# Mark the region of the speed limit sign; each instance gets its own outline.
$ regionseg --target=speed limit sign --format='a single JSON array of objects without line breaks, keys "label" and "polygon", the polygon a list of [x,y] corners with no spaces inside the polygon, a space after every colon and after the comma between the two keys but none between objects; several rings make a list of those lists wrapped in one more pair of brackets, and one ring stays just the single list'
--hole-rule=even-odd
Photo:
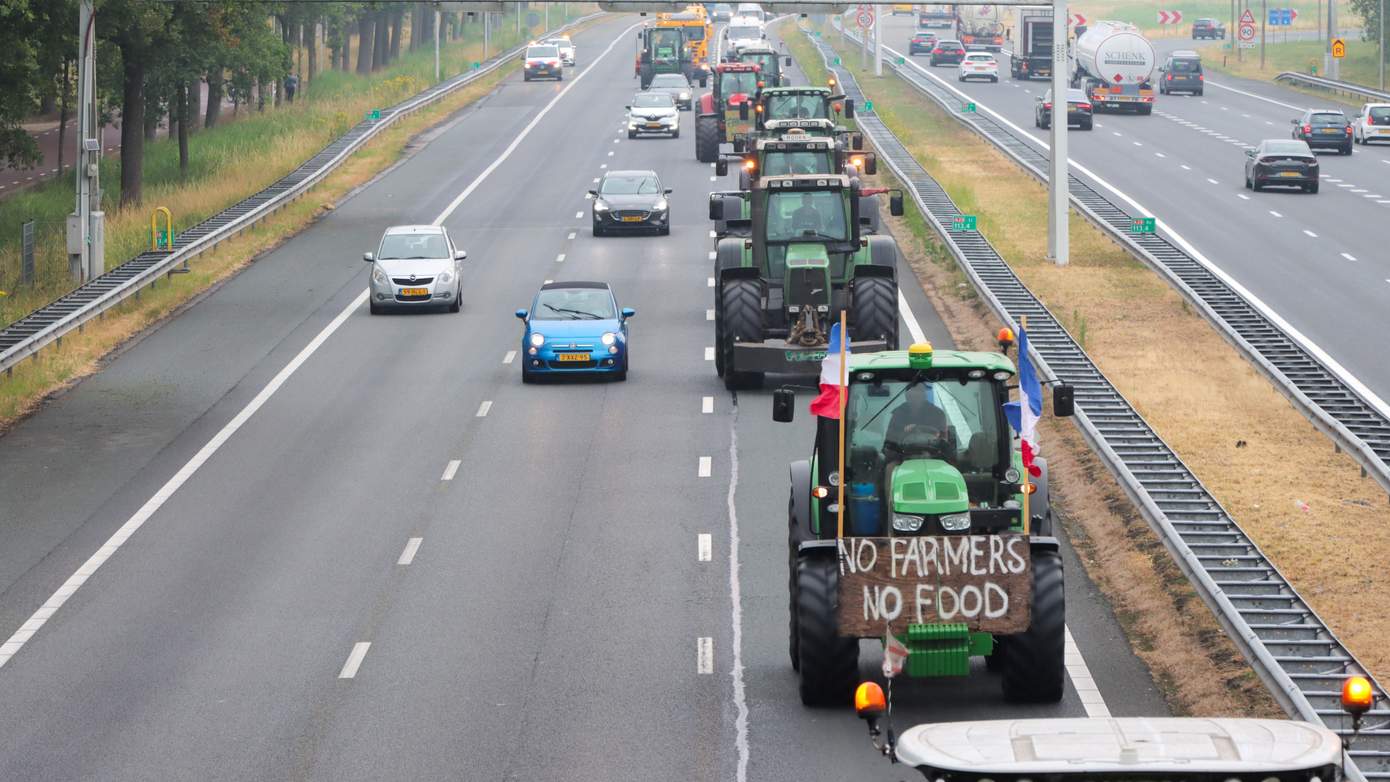
[{"label": "speed limit sign", "polygon": [[874,12],[871,6],[860,4],[857,19],[859,27],[863,29],[868,29],[872,27],[874,23]]}]

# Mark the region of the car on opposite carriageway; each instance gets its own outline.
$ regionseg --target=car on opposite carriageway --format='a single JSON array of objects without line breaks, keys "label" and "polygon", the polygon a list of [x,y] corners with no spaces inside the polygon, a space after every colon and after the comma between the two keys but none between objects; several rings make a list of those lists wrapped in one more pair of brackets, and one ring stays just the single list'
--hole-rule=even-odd
[{"label": "car on opposite carriageway", "polygon": [[1306,142],[1311,149],[1330,148],[1338,150],[1340,154],[1351,155],[1353,151],[1353,130],[1351,122],[1339,109],[1309,109],[1299,118],[1291,121],[1293,127],[1292,138]]},{"label": "car on opposite carriageway", "polygon": [[1301,140],[1271,139],[1262,141],[1258,146],[1246,150],[1245,175],[1245,188],[1258,191],[1270,185],[1298,187],[1309,193],[1318,193],[1320,165],[1308,144]]},{"label": "car on opposite carriageway", "polygon": [[543,77],[558,80],[563,80],[563,64],[559,47],[551,44],[530,44],[525,51],[523,77],[525,81]]},{"label": "car on opposite carriageway", "polygon": [[595,189],[588,191],[592,201],[592,230],[594,237],[623,232],[655,232],[665,236],[670,233],[668,196],[672,191],[663,187],[655,170],[620,170],[606,172]]},{"label": "car on opposite carriageway", "polygon": [[586,374],[607,376],[620,381],[626,379],[629,366],[627,321],[637,313],[631,308],[619,308],[609,284],[602,282],[572,281],[545,283],[537,293],[530,309],[520,309],[514,314],[525,323],[521,344],[523,382],[530,383],[542,376],[557,376]]},{"label": "car on opposite carriageway", "polygon": [[431,225],[407,225],[387,228],[376,252],[363,253],[363,260],[372,264],[369,287],[369,312],[375,316],[387,309],[446,308],[451,312],[459,312],[461,307],[461,264],[467,254],[454,246],[445,228]]},{"label": "car on opposite carriageway", "polygon": [[654,75],[647,91],[652,92],[662,92],[670,95],[680,109],[687,110],[692,109],[694,88],[684,74],[676,73],[664,73]]}]

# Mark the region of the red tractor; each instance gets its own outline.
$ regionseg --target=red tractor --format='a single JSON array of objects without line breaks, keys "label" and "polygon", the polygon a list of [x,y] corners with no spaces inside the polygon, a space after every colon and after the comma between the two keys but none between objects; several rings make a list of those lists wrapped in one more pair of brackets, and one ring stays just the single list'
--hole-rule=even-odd
[{"label": "red tractor", "polygon": [[715,66],[713,91],[700,97],[695,123],[696,156],[700,162],[711,163],[718,161],[721,143],[732,142],[736,152],[742,152],[748,145],[748,139],[756,128],[754,114],[763,85],[761,70],[757,64],[725,62]]}]

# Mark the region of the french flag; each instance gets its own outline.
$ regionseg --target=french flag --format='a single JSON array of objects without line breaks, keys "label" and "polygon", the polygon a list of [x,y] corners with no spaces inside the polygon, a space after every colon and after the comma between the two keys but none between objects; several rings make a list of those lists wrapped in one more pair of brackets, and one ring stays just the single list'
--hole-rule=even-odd
[{"label": "french flag", "polygon": [[[841,345],[841,326],[836,322],[831,329],[825,358],[823,361],[819,379],[820,394],[809,404],[811,414],[832,419],[840,419]],[[846,342],[846,354],[848,351],[848,342]]]},{"label": "french flag", "polygon": [[1020,329],[1018,342],[1019,400],[1004,404],[1006,417],[1013,429],[1019,433],[1021,440],[1022,462],[1028,473],[1034,477],[1040,477],[1042,470],[1033,463],[1039,451],[1036,430],[1036,425],[1042,411],[1042,393],[1039,379],[1030,358],[1028,337],[1025,329]]}]

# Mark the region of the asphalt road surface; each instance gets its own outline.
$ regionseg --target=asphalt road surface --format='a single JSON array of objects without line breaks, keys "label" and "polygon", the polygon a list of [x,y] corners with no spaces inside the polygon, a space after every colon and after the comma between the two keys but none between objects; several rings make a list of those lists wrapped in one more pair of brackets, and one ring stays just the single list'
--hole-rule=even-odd
[{"label": "asphalt road surface", "polygon": [[[768,392],[725,393],[705,350],[713,344],[707,202],[714,169],[696,161],[690,115],[679,139],[627,139],[619,124],[632,91],[633,18],[611,18],[575,36],[581,63],[561,82],[522,82],[519,74],[411,147],[412,155],[294,237],[0,439],[0,640],[0,779],[150,779],[889,780],[907,775],[871,754],[862,725],[847,711],[803,709],[787,659],[785,575],[786,463],[810,450],[812,423],[773,424]],[[899,688],[899,722],[1025,715],[1161,714],[1165,708],[1109,611],[1068,550],[1068,621],[1077,649],[1065,700],[1049,708],[1006,705],[991,674]],[[521,327],[512,315],[546,279],[605,279],[636,314],[628,382],[521,385],[516,357]],[[366,266],[359,258],[389,225],[439,220],[468,253],[463,312],[370,317],[365,306]],[[593,239],[585,194],[605,168],[656,168],[674,191],[671,237]],[[945,347],[950,342],[918,286],[904,284],[904,328]],[[866,643],[862,674],[873,677],[878,661]]]},{"label": "asphalt road surface", "polygon": [[[1182,240],[1256,296],[1382,399],[1390,399],[1390,366],[1379,343],[1363,336],[1383,330],[1390,303],[1390,261],[1379,226],[1390,220],[1390,144],[1356,146],[1351,157],[1320,150],[1321,192],[1315,195],[1289,190],[1248,191],[1244,187],[1245,148],[1265,139],[1290,138],[1292,121],[1306,108],[1323,106],[1313,97],[1277,86],[1208,73],[1203,96],[1159,95],[1153,115],[1098,113],[1093,132],[1071,131],[1069,146],[1071,160],[1088,170],[1072,173],[1108,183],[1162,222],[1165,234]],[[1014,81],[1008,75],[1008,56],[1000,55],[1001,81],[958,83],[954,66],[931,67],[925,55],[908,60],[976,102],[980,111],[992,111],[1043,143],[1048,133],[1033,127],[1034,104],[1051,85],[1042,81]],[[885,26],[884,45],[905,54],[914,25],[910,20],[890,18]],[[1159,51],[1190,47],[1190,42],[1160,41]]]}]

